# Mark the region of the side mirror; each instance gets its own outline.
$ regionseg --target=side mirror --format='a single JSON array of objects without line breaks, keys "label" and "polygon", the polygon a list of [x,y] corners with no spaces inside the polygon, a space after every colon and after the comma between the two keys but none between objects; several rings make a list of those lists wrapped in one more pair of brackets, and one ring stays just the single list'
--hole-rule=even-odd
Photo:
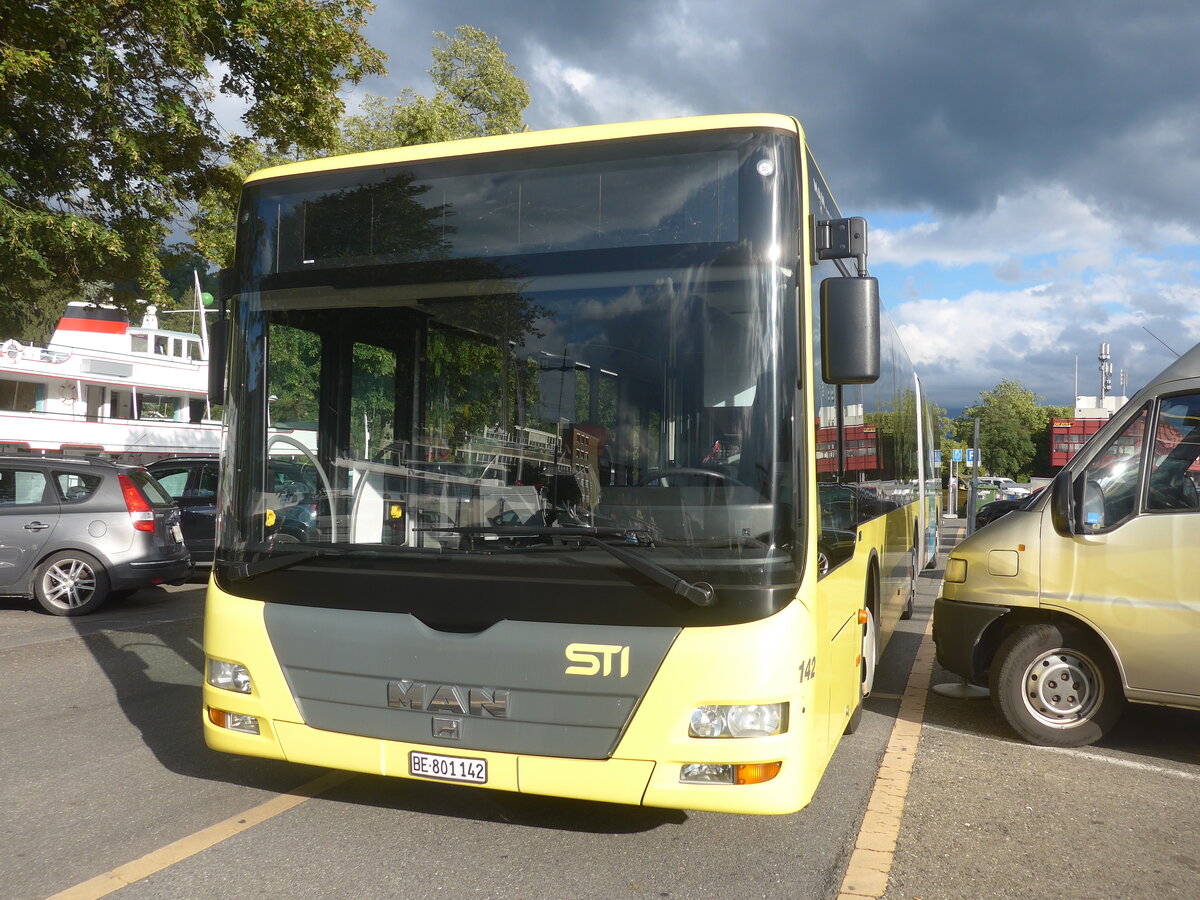
[{"label": "side mirror", "polygon": [[209,347],[208,370],[208,397],[210,405],[223,405],[225,398],[225,372],[227,356],[228,321],[223,315],[209,326],[208,343]]},{"label": "side mirror", "polygon": [[1063,470],[1055,479],[1050,489],[1051,493],[1050,508],[1053,527],[1058,534],[1068,536],[1074,533],[1074,524],[1072,486],[1072,481],[1068,472]]},{"label": "side mirror", "polygon": [[875,277],[831,277],[822,280],[820,290],[821,341],[823,379],[826,383],[838,385],[875,383],[880,376],[880,306],[878,282]]}]

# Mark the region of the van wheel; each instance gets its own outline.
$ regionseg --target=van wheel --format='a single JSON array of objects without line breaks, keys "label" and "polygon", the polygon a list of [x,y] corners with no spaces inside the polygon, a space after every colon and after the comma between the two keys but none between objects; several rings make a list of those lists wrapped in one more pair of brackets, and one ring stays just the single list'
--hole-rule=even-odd
[{"label": "van wheel", "polygon": [[1119,718],[1125,702],[1118,672],[1106,648],[1092,635],[1070,625],[1038,624],[1015,631],[1000,646],[990,672],[991,696],[999,712],[1016,733],[1033,744],[1060,747],[1078,747],[1093,743],[1107,733]]},{"label": "van wheel", "polygon": [[94,557],[79,551],[62,551],[49,556],[36,570],[34,586],[36,599],[46,611],[58,616],[78,616],[92,612],[107,599],[109,592],[109,579],[103,567]]}]

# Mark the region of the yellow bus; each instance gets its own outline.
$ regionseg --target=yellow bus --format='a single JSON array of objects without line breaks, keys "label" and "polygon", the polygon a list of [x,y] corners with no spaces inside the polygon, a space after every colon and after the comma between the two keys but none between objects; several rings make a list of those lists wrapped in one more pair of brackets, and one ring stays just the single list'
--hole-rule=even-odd
[{"label": "yellow bus", "polygon": [[[211,391],[224,402],[227,427],[216,556],[206,606],[204,731],[213,749],[356,771],[590,800],[717,811],[785,814],[807,804],[842,734],[857,727],[877,655],[911,603],[937,518],[927,403],[867,269],[866,222],[841,216],[794,119],[777,115],[732,115],[518,134],[315,160],[262,171],[247,179],[238,217],[236,265],[224,275]],[[272,484],[265,460],[291,453],[300,473],[291,485]]]}]

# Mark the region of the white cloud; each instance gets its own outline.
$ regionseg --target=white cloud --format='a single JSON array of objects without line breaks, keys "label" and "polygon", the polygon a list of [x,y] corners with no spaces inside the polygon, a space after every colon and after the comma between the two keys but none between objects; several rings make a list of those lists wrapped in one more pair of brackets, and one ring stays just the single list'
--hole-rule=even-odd
[{"label": "white cloud", "polygon": [[656,8],[650,27],[645,32],[648,38],[637,43],[660,49],[669,48],[680,61],[693,65],[697,60],[724,65],[734,63],[741,57],[741,44],[736,38],[722,37],[716,33],[715,23],[722,21],[729,9],[726,3],[699,3],[681,1]]},{"label": "white cloud", "polygon": [[601,75],[578,66],[568,64],[542,46],[528,47],[527,55],[535,61],[532,68],[531,87],[536,99],[539,119],[563,126],[694,115],[696,111],[677,99],[650,87],[638,79],[615,75]]},{"label": "white cloud", "polygon": [[1105,262],[1111,249],[1120,245],[1123,230],[1119,223],[1096,207],[1081,200],[1060,184],[1034,187],[1022,193],[1000,195],[990,209],[964,215],[950,216],[896,230],[876,229],[871,233],[871,257],[874,262],[891,262],[908,266],[928,262],[947,267],[958,267],[980,263],[1011,268],[1013,257],[1069,253],[1078,257],[1078,263],[1093,265]]}]

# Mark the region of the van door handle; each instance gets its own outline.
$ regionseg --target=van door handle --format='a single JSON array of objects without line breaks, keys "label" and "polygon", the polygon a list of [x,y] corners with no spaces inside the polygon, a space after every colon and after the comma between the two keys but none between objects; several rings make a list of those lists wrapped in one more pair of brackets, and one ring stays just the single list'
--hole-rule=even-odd
[{"label": "van door handle", "polygon": [[34,521],[25,525],[24,529],[36,532],[52,527],[46,523],[42,523],[38,521]]}]

